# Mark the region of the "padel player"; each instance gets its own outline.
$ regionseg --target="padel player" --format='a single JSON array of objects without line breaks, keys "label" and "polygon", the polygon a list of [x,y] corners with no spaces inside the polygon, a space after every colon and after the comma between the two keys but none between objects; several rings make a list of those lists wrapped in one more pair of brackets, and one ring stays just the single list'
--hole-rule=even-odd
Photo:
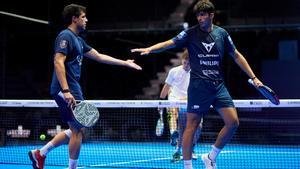
[{"label": "padel player", "polygon": [[188,90],[188,103],[187,126],[184,132],[183,139],[183,149],[184,169],[192,169],[192,159],[191,161],[193,137],[203,114],[208,111],[211,105],[216,109],[224,121],[224,125],[217,137],[216,141],[208,154],[202,155],[202,159],[207,169],[212,169],[216,168],[216,160],[217,156],[225,146],[231,139],[239,125],[239,122],[237,112],[231,97],[224,84],[223,75],[221,67],[221,62],[225,53],[232,57],[238,66],[253,80],[255,85],[259,86],[263,84],[255,75],[243,55],[238,51],[226,30],[213,24],[215,9],[214,5],[208,0],[201,0],[196,3],[194,7],[194,12],[199,24],[181,32],[174,38],[154,45],[146,48],[134,49],[131,52],[139,52],[143,55],[145,55],[158,52],[175,47],[180,48],[186,47],[188,49],[191,69],[191,74]]},{"label": "padel player", "polygon": [[[84,57],[86,57],[102,63],[114,65],[120,65],[139,70],[142,68],[133,62],[133,60],[129,60],[123,61],[98,52],[87,44],[79,35],[79,34],[85,30],[88,21],[86,15],[86,8],[83,6],[74,4],[66,5],[63,11],[63,18],[67,28],[61,31],[58,35],[55,42],[53,63],[54,61],[54,71],[50,89],[50,93],[53,97],[58,105],[62,116],[62,120],[68,123],[69,129],[58,134],[49,142],[39,150],[33,150],[29,151],[29,156],[32,162],[33,168],[38,169],[44,168],[44,161],[48,153],[54,148],[68,142],[69,146],[69,169],[75,169],[77,166],[81,145],[83,133],[83,128],[76,127],[69,110],[69,105],[75,105],[77,100],[83,100],[83,94],[79,82],[81,71],[82,61]],[[62,91],[63,98],[57,95]]]},{"label": "padel player", "polygon": [[[169,71],[163,87],[160,94],[160,98],[163,99],[168,95],[168,100],[173,101],[187,100],[187,90],[190,78],[190,69],[188,51],[185,49],[181,56],[181,65],[174,67]],[[175,151],[172,157],[172,162],[177,162],[181,160],[182,153],[181,152],[182,142],[182,138],[184,130],[186,126],[186,108],[167,108],[168,115],[168,119],[171,139],[170,137],[171,146],[172,144],[176,145]],[[193,149],[192,158],[197,160],[197,156],[194,150],[200,135],[202,126],[202,121],[201,121],[193,139]]]}]

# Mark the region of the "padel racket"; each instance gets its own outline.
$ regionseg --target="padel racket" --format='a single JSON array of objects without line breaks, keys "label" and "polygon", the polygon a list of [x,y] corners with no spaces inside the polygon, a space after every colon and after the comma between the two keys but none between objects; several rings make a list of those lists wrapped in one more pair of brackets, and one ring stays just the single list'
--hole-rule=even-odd
[{"label": "padel racket", "polygon": [[156,135],[158,136],[162,136],[164,128],[163,115],[163,109],[160,108],[158,111],[158,112],[160,116],[160,117],[157,122],[156,127]]},{"label": "padel racket", "polygon": [[[68,106],[69,110],[71,111],[73,120],[74,120],[75,124],[78,128],[82,128],[84,127],[88,128],[93,126],[94,125],[95,125],[99,118],[99,112],[96,106],[85,101],[76,101],[76,105],[74,105]],[[62,92],[59,92],[58,95],[59,96],[65,101],[64,96]]]},{"label": "padel racket", "polygon": [[280,103],[279,97],[276,94],[272,89],[265,85],[257,87],[254,84],[253,80],[251,79],[249,79],[248,82],[258,90],[262,95],[273,103],[273,104],[277,105],[281,104]]},{"label": "padel racket", "polygon": [[94,106],[94,105],[84,101],[81,101],[81,102],[71,107],[73,118],[76,124],[79,128],[85,127],[87,128],[91,127],[95,125],[99,118],[99,112],[96,106]]}]

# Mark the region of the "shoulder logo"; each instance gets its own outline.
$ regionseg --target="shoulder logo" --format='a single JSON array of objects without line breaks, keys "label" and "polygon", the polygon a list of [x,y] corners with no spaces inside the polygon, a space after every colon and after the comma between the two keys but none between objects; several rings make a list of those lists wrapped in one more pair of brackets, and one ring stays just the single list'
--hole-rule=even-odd
[{"label": "shoulder logo", "polygon": [[230,36],[228,36],[228,39],[231,44],[233,44],[233,42]]},{"label": "shoulder logo", "polygon": [[209,44],[202,42],[203,47],[204,46],[208,53],[209,52],[210,52],[215,43],[216,42],[213,42]]},{"label": "shoulder logo", "polygon": [[176,38],[181,39],[187,35],[185,31],[183,31],[176,36],[178,37]]},{"label": "shoulder logo", "polygon": [[67,47],[67,41],[65,40],[61,40],[59,45],[61,49],[62,48],[63,49]]}]

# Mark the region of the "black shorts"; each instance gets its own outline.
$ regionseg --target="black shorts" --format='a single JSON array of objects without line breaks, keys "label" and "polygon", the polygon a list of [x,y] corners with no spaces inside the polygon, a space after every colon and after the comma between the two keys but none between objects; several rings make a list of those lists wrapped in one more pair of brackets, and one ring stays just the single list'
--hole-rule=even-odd
[{"label": "black shorts", "polygon": [[198,79],[191,79],[188,90],[188,106],[187,108],[189,113],[196,113],[202,115],[200,114],[206,113],[208,112],[211,105],[215,108],[217,109],[227,107],[235,107],[231,97],[226,87],[225,86],[223,81],[210,80]]},{"label": "black shorts", "polygon": [[[69,104],[65,101],[63,97],[58,94],[54,95],[52,95],[53,99],[54,99],[58,106],[59,111],[61,116],[62,121],[65,122],[73,121],[73,117],[72,112],[69,106],[67,105]],[[83,96],[81,95],[73,95],[76,101],[79,100],[84,100]]]}]

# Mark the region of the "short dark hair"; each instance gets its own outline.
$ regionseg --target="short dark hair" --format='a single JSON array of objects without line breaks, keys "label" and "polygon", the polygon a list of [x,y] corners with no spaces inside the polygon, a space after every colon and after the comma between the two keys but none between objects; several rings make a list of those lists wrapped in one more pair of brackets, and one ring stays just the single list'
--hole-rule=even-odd
[{"label": "short dark hair", "polygon": [[214,5],[208,0],[199,0],[194,6],[193,10],[194,14],[198,14],[200,12],[214,13],[215,9]]},{"label": "short dark hair", "polygon": [[81,13],[82,12],[86,13],[86,7],[80,5],[74,4],[68,4],[70,5],[65,6],[63,10],[62,15],[64,23],[64,24],[69,25],[72,23],[72,17],[74,16],[79,17]]}]

